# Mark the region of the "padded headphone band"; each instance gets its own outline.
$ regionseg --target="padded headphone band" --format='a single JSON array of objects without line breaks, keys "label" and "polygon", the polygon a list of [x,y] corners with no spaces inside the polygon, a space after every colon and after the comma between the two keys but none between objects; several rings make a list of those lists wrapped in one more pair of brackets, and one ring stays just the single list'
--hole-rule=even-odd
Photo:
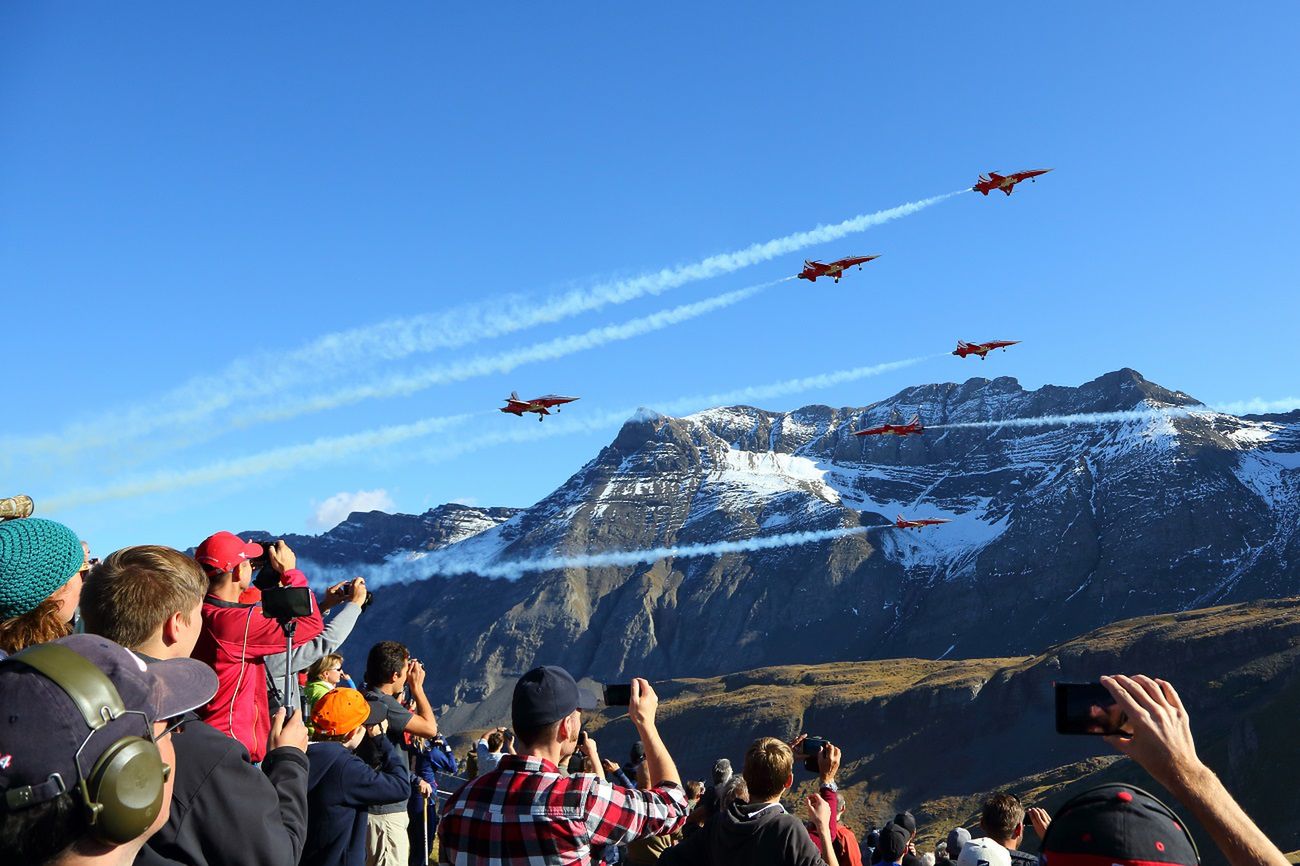
[{"label": "padded headphone band", "polygon": [[98,730],[112,720],[125,714],[126,710],[115,687],[107,675],[83,656],[68,648],[57,644],[40,644],[22,650],[8,660],[22,663],[36,670],[62,690],[74,704],[91,730]]},{"label": "padded headphone band", "polygon": [[[141,710],[127,710],[112,680],[90,660],[66,647],[54,643],[32,646],[4,660],[0,664],[20,663],[30,667],[64,692],[77,708],[90,730],[72,757],[78,775],[77,786],[93,835],[111,844],[123,844],[145,833],[161,810],[169,768],[162,761],[149,716]],[[82,753],[96,733],[113,721],[128,716],[139,716],[144,735],[122,735],[107,745],[88,772],[82,768]],[[5,800],[9,808],[21,808],[53,798],[69,788],[56,772],[44,783],[7,792]]]}]

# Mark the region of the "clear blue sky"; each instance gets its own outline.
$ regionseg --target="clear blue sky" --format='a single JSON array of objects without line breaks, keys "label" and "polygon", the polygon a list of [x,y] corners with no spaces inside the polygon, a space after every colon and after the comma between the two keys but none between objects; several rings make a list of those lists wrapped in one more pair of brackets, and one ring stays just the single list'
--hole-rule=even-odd
[{"label": "clear blue sky", "polygon": [[[398,510],[417,511],[449,500],[527,506],[555,487],[613,437],[616,427],[472,450],[452,460],[426,460],[427,450],[537,423],[492,412],[509,391],[578,393],[584,399],[547,426],[618,409],[951,349],[954,339],[1022,338],[1024,345],[983,363],[945,358],[857,383],[765,401],[765,408],[868,404],[911,384],[1010,374],[1026,385],[1077,384],[1123,365],[1210,402],[1297,395],[1297,275],[1300,7],[1295,4],[1001,4],[754,3],[278,5],[8,3],[0,8],[0,296],[4,310],[5,437],[68,436],[68,425],[88,421],[108,443],[73,455],[9,442],[0,460],[1,495],[23,491],[43,500],[427,417],[485,411],[461,427],[324,463],[58,510],[101,553],[129,543],[191,544],[218,528],[305,531],[320,504],[336,494],[380,489]],[[277,358],[328,333],[525,294],[532,299],[658,269],[969,185],[980,171],[1051,167],[1057,171],[1009,197],[967,194],[863,234],[652,297],[455,349],[323,370],[275,397],[257,396],[193,425],[115,441],[113,420],[181,386],[197,401],[238,362],[252,379]],[[839,284],[786,282],[742,303],[645,336],[492,375],[264,424],[240,424],[249,411],[389,375],[574,334],[796,272],[803,256],[886,254]]]}]

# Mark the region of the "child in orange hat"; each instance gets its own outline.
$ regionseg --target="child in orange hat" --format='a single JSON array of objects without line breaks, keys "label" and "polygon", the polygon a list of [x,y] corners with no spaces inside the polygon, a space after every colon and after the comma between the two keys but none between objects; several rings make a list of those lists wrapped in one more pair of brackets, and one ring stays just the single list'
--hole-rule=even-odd
[{"label": "child in orange hat", "polygon": [[[386,711],[382,706],[370,704],[358,690],[340,687],[327,692],[314,704],[311,721],[316,734],[307,751],[309,761],[307,838],[299,863],[326,866],[363,866],[366,852],[367,807],[407,798],[410,794],[412,781],[404,759],[386,737]],[[368,738],[383,767],[377,771],[353,753]]]}]

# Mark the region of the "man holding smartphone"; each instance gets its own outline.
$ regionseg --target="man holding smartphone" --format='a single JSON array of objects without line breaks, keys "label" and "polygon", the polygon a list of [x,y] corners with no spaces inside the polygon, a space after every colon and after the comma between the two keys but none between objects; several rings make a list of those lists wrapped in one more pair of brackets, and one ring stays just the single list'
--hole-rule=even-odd
[{"label": "man holding smartphone", "polygon": [[649,786],[645,791],[614,785],[594,774],[562,775],[558,769],[578,750],[582,711],[596,708],[596,696],[581,687],[565,669],[547,665],[528,672],[516,684],[511,708],[518,754],[502,756],[498,768],[465,785],[448,801],[439,824],[440,862],[475,866],[540,863],[590,864],[593,846],[621,845],[642,837],[667,835],[677,830],[687,817],[688,805],[676,767],[656,729],[657,696],[646,679],[633,679],[627,713],[645,747]]}]

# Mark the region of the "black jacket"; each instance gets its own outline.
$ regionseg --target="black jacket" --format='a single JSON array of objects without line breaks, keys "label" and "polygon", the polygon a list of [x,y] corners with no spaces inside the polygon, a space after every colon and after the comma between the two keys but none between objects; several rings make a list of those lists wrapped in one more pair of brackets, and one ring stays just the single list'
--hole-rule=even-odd
[{"label": "black jacket", "polygon": [[295,748],[278,748],[268,753],[260,769],[250,763],[247,748],[194,717],[171,736],[176,754],[175,780],[169,820],[137,855],[136,866],[163,866],[174,862],[194,866],[281,866],[298,862],[307,832],[307,755]]},{"label": "black jacket", "polygon": [[729,866],[734,863],[749,866],[826,866],[802,822],[777,805],[753,805],[733,803],[728,809],[709,819],[704,828],[664,852],[660,859],[661,866]]},{"label": "black jacket", "polygon": [[366,857],[367,807],[393,802],[398,797],[407,798],[411,783],[405,759],[384,736],[369,738],[384,762],[378,771],[338,742],[316,742],[309,746],[310,777],[308,791],[310,822],[307,839],[301,858],[303,866],[362,866]]}]

